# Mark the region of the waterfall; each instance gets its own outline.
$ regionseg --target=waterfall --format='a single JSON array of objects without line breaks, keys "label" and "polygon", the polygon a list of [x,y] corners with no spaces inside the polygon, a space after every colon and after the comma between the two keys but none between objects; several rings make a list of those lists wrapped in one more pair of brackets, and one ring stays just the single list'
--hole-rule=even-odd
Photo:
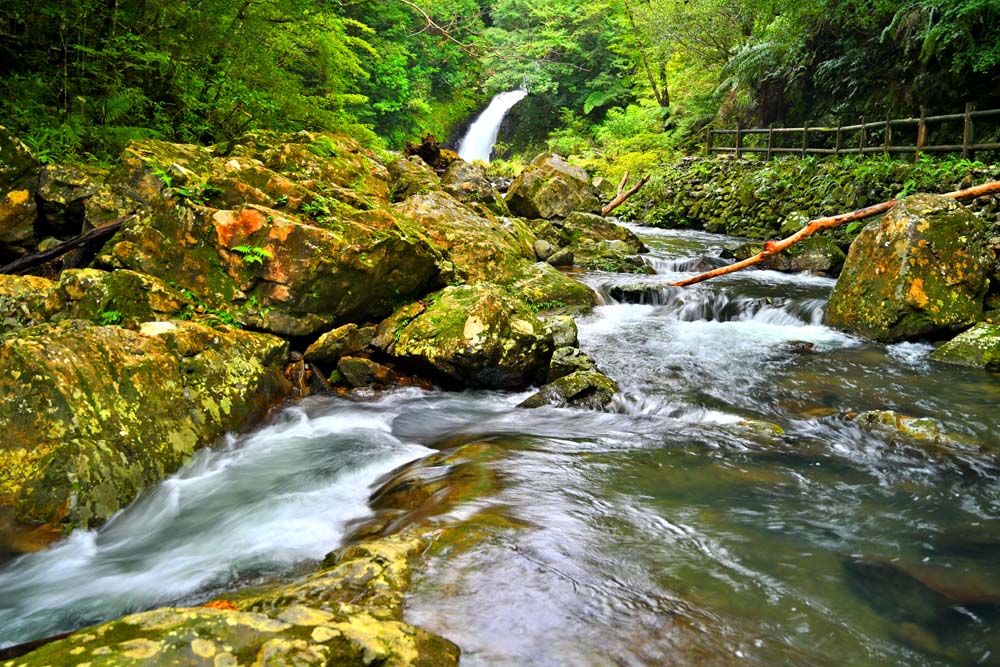
[{"label": "waterfall", "polygon": [[488,162],[499,131],[500,124],[508,111],[527,95],[527,90],[520,89],[501,93],[495,96],[488,106],[470,126],[459,146],[458,153],[461,158],[467,161],[480,160]]}]

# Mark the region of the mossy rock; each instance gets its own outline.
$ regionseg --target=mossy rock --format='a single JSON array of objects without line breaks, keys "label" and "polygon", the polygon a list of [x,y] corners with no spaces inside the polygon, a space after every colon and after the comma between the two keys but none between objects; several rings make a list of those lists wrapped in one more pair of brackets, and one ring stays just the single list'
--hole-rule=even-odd
[{"label": "mossy rock", "polygon": [[[771,255],[758,264],[756,268],[787,272],[805,272],[815,274],[837,276],[842,268],[847,255],[827,236],[811,236],[781,252]],[[745,260],[760,253],[764,246],[764,242],[747,242],[735,248],[727,254],[737,261]]]},{"label": "mossy rock", "polygon": [[507,206],[513,214],[528,218],[564,218],[576,211],[596,213],[601,209],[600,203],[592,188],[589,177],[583,170],[564,161],[561,157],[551,154],[539,154],[518,176],[511,185],[506,196]]},{"label": "mossy rock", "polygon": [[570,406],[598,410],[604,409],[611,401],[619,389],[616,382],[596,370],[580,370],[559,378],[545,385],[537,392],[518,405],[523,408],[537,408],[545,406],[563,407]]},{"label": "mossy rock", "polygon": [[29,326],[46,322],[63,308],[64,302],[60,299],[54,282],[41,277],[4,275],[0,274],[0,334],[11,332]]},{"label": "mossy rock", "polygon": [[605,217],[594,214],[579,212],[572,212],[562,223],[557,225],[561,246],[576,247],[584,243],[594,243],[604,241],[621,241],[628,250],[629,254],[636,254],[648,252],[648,248],[631,230]]},{"label": "mossy rock", "polygon": [[151,276],[126,270],[109,272],[92,269],[75,269],[64,271],[59,277],[56,298],[65,304],[60,312],[53,317],[54,321],[65,319],[84,319],[99,324],[117,324],[135,329],[143,322],[173,319],[186,311],[192,306],[190,299],[160,280]]},{"label": "mossy rock", "polygon": [[424,299],[422,309],[405,307],[380,324],[375,342],[399,362],[448,382],[470,387],[519,388],[529,385],[544,375],[552,352],[552,335],[524,302],[498,286],[482,283],[447,288]]},{"label": "mossy rock", "polygon": [[931,355],[932,360],[944,363],[974,367],[1000,371],[1000,325],[980,323],[937,348]]},{"label": "mossy rock", "polygon": [[102,169],[77,165],[46,165],[41,169],[37,195],[45,225],[49,232],[62,236],[79,234],[84,230],[85,202],[99,190],[107,175],[107,171]]},{"label": "mossy rock", "polygon": [[509,287],[511,291],[528,304],[531,309],[537,312],[544,311],[569,312],[577,314],[588,312],[598,301],[592,289],[571,278],[545,262],[539,262],[525,266],[522,272],[515,276]]},{"label": "mossy rock", "polygon": [[391,198],[393,202],[400,202],[412,196],[439,191],[443,188],[441,180],[431,166],[418,156],[411,156],[397,160],[389,165],[389,173],[392,179]]},{"label": "mossy rock", "polygon": [[949,334],[969,326],[981,319],[989,272],[993,265],[993,255],[988,245],[984,223],[954,200],[934,195],[915,195],[905,199],[879,220],[868,225],[853,244],[826,311],[826,324],[882,341],[894,341]]},{"label": "mossy rock", "polygon": [[441,185],[446,192],[466,203],[475,206],[481,206],[494,215],[501,216],[510,216],[510,211],[502,195],[494,188],[487,178],[484,165],[477,163],[470,163],[463,160],[457,160],[448,166],[441,176]]},{"label": "mossy rock", "polygon": [[31,250],[34,242],[37,213],[36,199],[39,164],[28,148],[5,127],[0,126],[0,262],[4,263]]},{"label": "mossy rock", "polygon": [[282,373],[289,346],[277,337],[234,330],[222,331],[190,322],[157,322],[144,324],[138,331],[73,320],[36,326],[0,337],[0,365],[6,370],[0,377],[0,421],[5,425],[0,440],[0,505],[16,508],[18,520],[25,523],[54,523],[66,528],[91,526],[107,519],[133,499],[141,488],[175,471],[196,449],[210,444],[227,431],[238,430],[258,421],[272,404],[287,395],[289,387]]},{"label": "mossy rock", "polygon": [[304,355],[305,361],[324,364],[336,363],[341,357],[358,353],[365,349],[371,342],[376,332],[375,327],[359,327],[355,324],[351,323],[335,329],[324,334],[308,347]]},{"label": "mossy rock", "polygon": [[441,191],[411,197],[395,206],[396,212],[415,222],[419,229],[433,245],[441,251],[454,266],[457,276],[470,283],[484,281],[501,283],[509,281],[522,270],[526,263],[535,259],[531,243],[525,243],[522,230],[511,220],[502,221],[494,217],[480,215],[453,197]]}]

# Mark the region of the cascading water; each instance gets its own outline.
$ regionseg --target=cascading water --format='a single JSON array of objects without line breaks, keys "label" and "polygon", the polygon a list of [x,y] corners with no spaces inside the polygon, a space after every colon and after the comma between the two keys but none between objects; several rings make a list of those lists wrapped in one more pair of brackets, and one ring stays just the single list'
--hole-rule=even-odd
[{"label": "cascading water", "polygon": [[[323,396],[309,398],[270,425],[220,450],[201,453],[187,469],[160,485],[98,531],[82,531],[49,549],[0,566],[0,647],[150,606],[197,603],[229,587],[320,557],[340,540],[345,522],[365,514],[369,486],[381,473],[430,451],[428,447],[487,441],[506,451],[495,465],[500,491],[475,503],[475,512],[491,509],[498,529],[486,540],[427,559],[406,604],[406,620],[457,642],[464,667],[502,665],[543,666],[743,665],[942,667],[1000,664],[1000,424],[1000,383],[985,371],[932,364],[929,344],[871,344],[822,325],[821,313],[832,279],[749,270],[682,290],[665,286],[716,260],[726,238],[701,233],[639,229],[660,275],[584,274],[605,303],[578,321],[582,346],[623,389],[611,411],[515,407],[527,394],[396,390],[365,400]],[[908,440],[891,431],[864,430],[853,415],[878,408],[934,418],[956,442]]]},{"label": "cascading water", "polygon": [[458,153],[461,158],[466,161],[480,160],[488,163],[497,138],[501,122],[509,110],[527,95],[527,91],[521,89],[502,93],[495,96],[487,107],[470,126],[459,146]]}]

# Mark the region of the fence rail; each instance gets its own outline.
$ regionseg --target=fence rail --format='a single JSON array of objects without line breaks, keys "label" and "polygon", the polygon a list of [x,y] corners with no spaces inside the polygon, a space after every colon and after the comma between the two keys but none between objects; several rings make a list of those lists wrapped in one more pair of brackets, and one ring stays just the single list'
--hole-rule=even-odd
[{"label": "fence rail", "polygon": [[[871,154],[913,153],[915,159],[922,153],[962,153],[963,158],[973,159],[976,151],[1000,151],[1000,143],[975,143],[975,119],[1000,118],[1000,109],[978,111],[973,104],[967,104],[964,113],[930,116],[926,116],[923,110],[918,118],[891,119],[866,123],[863,118],[859,124],[832,127],[807,125],[797,128],[739,128],[725,130],[707,129],[707,153],[734,153],[738,159],[746,153],[764,153],[769,161],[776,154],[813,155]],[[942,144],[927,144],[928,124],[962,122],[962,143]],[[893,145],[894,128],[916,126],[915,144],[910,145]],[[793,147],[776,145],[776,140],[799,133],[801,140]],[[766,137],[766,145],[745,145],[744,138]],[[734,144],[719,146],[716,137],[734,137]],[[823,146],[811,146],[810,141],[819,135],[824,137]],[[877,137],[881,140],[877,143],[868,143]],[[858,133],[853,140],[846,135]]]}]

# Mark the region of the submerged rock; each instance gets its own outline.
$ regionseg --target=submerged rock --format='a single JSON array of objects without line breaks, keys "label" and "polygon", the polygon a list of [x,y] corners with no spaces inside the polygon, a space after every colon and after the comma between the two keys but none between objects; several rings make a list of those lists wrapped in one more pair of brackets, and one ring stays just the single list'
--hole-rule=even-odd
[{"label": "submerged rock", "polygon": [[544,406],[553,406],[558,407],[571,406],[597,410],[603,409],[610,403],[618,389],[617,383],[596,370],[580,370],[559,378],[545,385],[537,392],[518,405],[523,408],[536,408]]},{"label": "submerged rock", "polygon": [[35,326],[0,338],[0,365],[6,370],[0,377],[0,423],[5,424],[0,439],[0,505],[16,508],[19,522],[57,523],[65,527],[84,527],[103,522],[133,499],[142,487],[175,471],[197,449],[213,442],[226,431],[241,429],[259,419],[273,403],[286,395],[289,387],[281,372],[289,350],[286,342],[272,336],[240,331],[221,331],[190,322],[157,322],[144,324],[138,332],[115,326],[95,326],[77,319],[60,323]]},{"label": "submerged rock", "polygon": [[988,245],[984,223],[965,208],[950,199],[934,195],[914,195],[904,200],[879,220],[866,227],[851,246],[847,261],[827,306],[825,323],[883,341],[895,341],[951,333],[969,326],[981,318],[988,279],[994,260]]},{"label": "submerged rock", "polygon": [[512,213],[523,217],[548,219],[567,216],[576,211],[595,213],[600,211],[600,203],[591,186],[589,178],[583,170],[564,161],[561,157],[551,154],[539,154],[521,173],[510,186],[506,196],[507,205]]},{"label": "submerged rock", "polygon": [[415,369],[468,387],[522,388],[544,376],[552,353],[552,334],[524,303],[499,287],[487,284],[447,287],[425,299],[421,308],[413,305],[402,308],[380,324],[374,343],[398,361]]},{"label": "submerged rock", "polygon": [[932,360],[951,364],[969,366],[993,370],[1000,370],[1000,325],[980,323],[936,349],[930,356]]}]

